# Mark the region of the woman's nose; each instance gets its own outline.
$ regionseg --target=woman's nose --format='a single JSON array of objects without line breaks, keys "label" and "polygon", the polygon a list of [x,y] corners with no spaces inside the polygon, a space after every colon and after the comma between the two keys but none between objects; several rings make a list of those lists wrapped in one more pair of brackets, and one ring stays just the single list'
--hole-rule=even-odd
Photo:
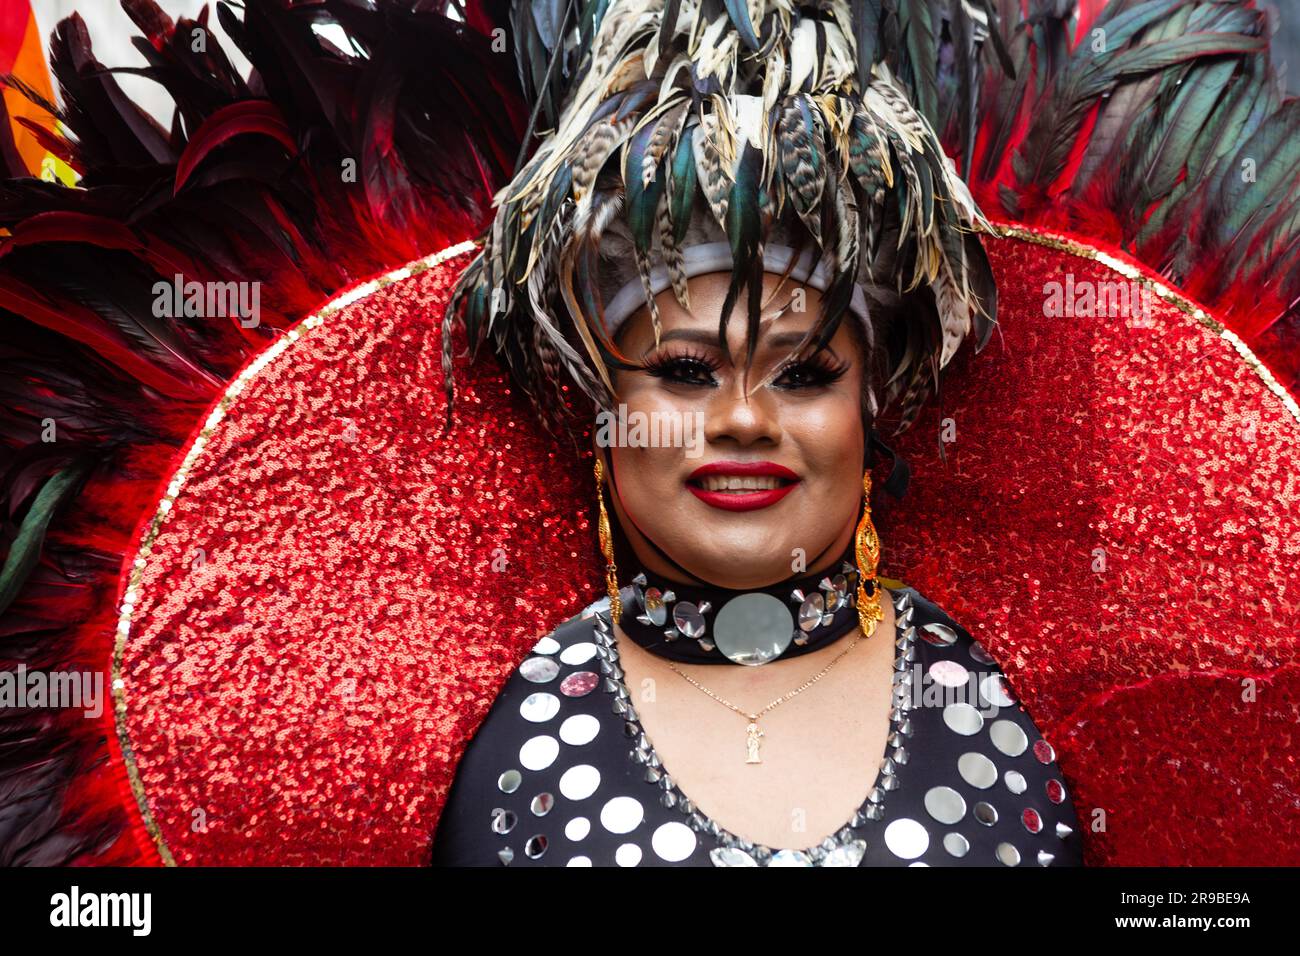
[{"label": "woman's nose", "polygon": [[[707,441],[715,444],[730,441],[743,446],[761,443],[776,444],[780,442],[781,430],[774,398],[766,388],[759,388],[747,396],[742,374],[727,375],[727,380],[712,396],[706,411],[705,434]],[[750,385],[756,380],[756,375],[750,374]]]}]

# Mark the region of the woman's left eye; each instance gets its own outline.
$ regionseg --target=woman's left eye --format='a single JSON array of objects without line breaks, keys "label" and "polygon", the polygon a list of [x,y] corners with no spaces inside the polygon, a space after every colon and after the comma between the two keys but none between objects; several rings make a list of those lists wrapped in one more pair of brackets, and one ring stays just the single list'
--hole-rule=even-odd
[{"label": "woman's left eye", "polygon": [[830,367],[811,362],[795,362],[786,366],[772,383],[778,387],[795,389],[825,386],[839,379],[845,370]]}]

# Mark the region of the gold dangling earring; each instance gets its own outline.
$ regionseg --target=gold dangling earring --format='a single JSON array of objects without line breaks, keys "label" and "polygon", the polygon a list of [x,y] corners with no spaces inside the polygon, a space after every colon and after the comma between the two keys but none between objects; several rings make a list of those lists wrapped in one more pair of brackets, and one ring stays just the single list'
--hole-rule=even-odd
[{"label": "gold dangling earring", "polygon": [[[880,554],[880,540],[871,519],[871,481],[870,472],[866,471],[863,478],[864,498],[863,514],[857,528],[855,549],[859,573],[859,582],[857,592],[857,604],[861,629],[864,635],[869,637],[874,631],[876,624],[883,620],[884,613],[881,601],[882,593],[877,574]],[[866,585],[869,581],[872,585],[871,595],[866,594]]]},{"label": "gold dangling earring", "polygon": [[603,464],[601,456],[598,452],[595,457],[594,470],[599,511],[598,518],[598,532],[600,547],[606,562],[606,585],[610,600],[612,621],[616,623],[620,621],[622,616],[622,608],[617,579],[617,568],[614,556],[611,529],[603,495]]}]

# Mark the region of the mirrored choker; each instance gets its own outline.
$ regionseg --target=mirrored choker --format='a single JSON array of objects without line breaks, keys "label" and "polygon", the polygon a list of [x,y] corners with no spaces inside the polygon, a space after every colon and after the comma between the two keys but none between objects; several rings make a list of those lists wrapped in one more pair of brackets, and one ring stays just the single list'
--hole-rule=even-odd
[{"label": "mirrored choker", "polygon": [[651,579],[644,571],[620,591],[623,607],[620,627],[637,645],[658,656],[685,663],[732,663],[755,666],[821,649],[859,627],[857,604],[858,570],[851,562],[843,560],[837,569],[754,590],[733,590],[704,585],[684,585]]}]

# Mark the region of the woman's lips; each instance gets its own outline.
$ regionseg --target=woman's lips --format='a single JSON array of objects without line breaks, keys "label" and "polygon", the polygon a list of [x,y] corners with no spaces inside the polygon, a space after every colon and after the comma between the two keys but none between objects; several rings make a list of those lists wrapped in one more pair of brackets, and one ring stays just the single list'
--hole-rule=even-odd
[{"label": "woman's lips", "polygon": [[791,470],[772,462],[747,462],[719,461],[709,463],[695,470],[687,479],[687,488],[698,498],[711,506],[730,511],[747,511],[768,507],[780,500],[792,490],[801,479]]}]

